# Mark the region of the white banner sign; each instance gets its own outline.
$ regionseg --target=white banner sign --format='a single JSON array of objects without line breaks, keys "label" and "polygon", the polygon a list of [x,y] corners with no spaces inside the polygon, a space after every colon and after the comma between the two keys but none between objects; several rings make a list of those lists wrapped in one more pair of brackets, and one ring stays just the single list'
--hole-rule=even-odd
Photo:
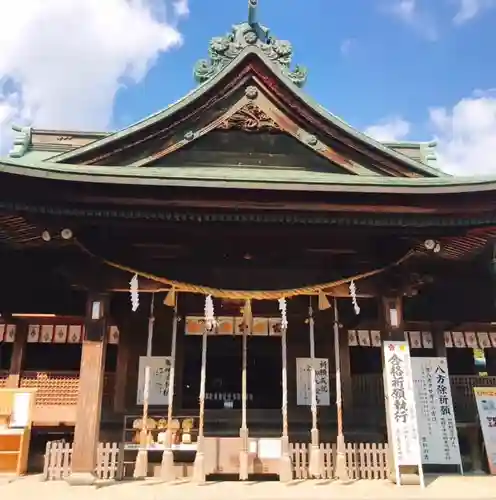
[{"label": "white banner sign", "polygon": [[461,458],[448,371],[447,360],[443,357],[413,357],[411,360],[420,442],[423,464],[454,465],[462,467]]},{"label": "white banner sign", "polygon": [[482,431],[488,462],[490,473],[495,476],[496,472],[496,387],[483,387],[481,388],[474,388],[474,392]]},{"label": "white banner sign", "polygon": [[150,366],[149,373],[148,404],[164,406],[168,405],[169,379],[170,381],[171,360],[171,356],[154,356],[148,357],[144,356],[140,356],[139,361],[139,367],[137,393],[137,404],[141,406],[144,402],[146,371],[146,366]]},{"label": "white banner sign", "polygon": [[[311,358],[296,358],[297,378],[297,405],[302,406],[311,406],[312,397],[311,386],[311,367],[312,365]],[[326,358],[314,358],[317,402],[317,406],[330,406],[329,360]]]},{"label": "white banner sign", "polygon": [[415,465],[421,467],[421,456],[415,404],[410,356],[408,342],[404,341],[390,341],[384,343],[384,363],[386,387],[387,411],[390,424],[391,437],[396,468],[405,465]]}]

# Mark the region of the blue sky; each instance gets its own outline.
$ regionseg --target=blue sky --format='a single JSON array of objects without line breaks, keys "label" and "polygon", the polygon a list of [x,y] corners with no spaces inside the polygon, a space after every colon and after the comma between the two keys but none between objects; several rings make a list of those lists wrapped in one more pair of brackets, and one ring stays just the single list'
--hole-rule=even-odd
[{"label": "blue sky", "polygon": [[[464,23],[456,25],[453,19],[458,11],[456,1],[432,0],[418,4],[418,12],[409,19],[394,10],[394,2],[367,0],[259,0],[259,19],[278,37],[292,41],[295,53],[294,62],[306,65],[309,70],[309,79],[305,90],[330,110],[361,130],[387,117],[402,116],[413,124],[408,137],[420,140],[430,140],[433,132],[429,125],[428,109],[432,107],[451,107],[476,90],[496,88],[496,65],[494,61],[496,10],[488,9]],[[226,0],[222,1],[190,0],[190,16],[179,24],[184,40],[183,46],[160,56],[155,66],[139,85],[124,89],[118,94],[115,111],[115,126],[122,127],[173,102],[193,87],[192,69],[195,62],[206,55],[209,38],[226,33],[233,23],[245,20],[247,13],[246,0]]]},{"label": "blue sky", "polygon": [[[349,123],[379,140],[436,140],[439,167],[449,172],[463,175],[496,174],[496,67],[493,54],[496,38],[496,0],[259,0],[259,20],[278,37],[293,42],[294,62],[308,67],[309,78],[305,91],[331,111]],[[7,152],[12,142],[11,123],[27,124],[39,128],[90,130],[120,129],[169,105],[194,87],[192,69],[198,59],[206,57],[209,39],[228,32],[233,24],[246,21],[248,0],[42,0],[0,0],[0,154]]]}]

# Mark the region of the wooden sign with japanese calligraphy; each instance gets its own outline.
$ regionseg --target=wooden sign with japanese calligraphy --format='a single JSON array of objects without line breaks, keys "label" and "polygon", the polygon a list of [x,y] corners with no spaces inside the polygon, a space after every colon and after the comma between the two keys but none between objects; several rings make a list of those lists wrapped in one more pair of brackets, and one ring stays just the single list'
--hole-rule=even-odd
[{"label": "wooden sign with japanese calligraphy", "polygon": [[[297,405],[302,406],[311,406],[312,397],[311,386],[311,370],[312,362],[311,358],[296,358],[297,378]],[[314,358],[317,401],[317,406],[330,406],[330,401],[329,360],[326,358]]]},{"label": "wooden sign with japanese calligraphy", "polygon": [[390,442],[392,445],[396,470],[401,466],[409,465],[421,467],[421,456],[412,374],[408,341],[391,341],[384,343],[385,396],[390,432]]},{"label": "wooden sign with japanese calligraphy", "polygon": [[496,387],[481,387],[477,388],[474,388],[474,392],[485,446],[490,473],[495,476],[496,472]]},{"label": "wooden sign with japanese calligraphy", "polygon": [[423,464],[435,465],[455,465],[461,468],[461,458],[451,391],[449,379],[447,360],[443,357],[415,357],[411,359],[420,442]]},{"label": "wooden sign with japanese calligraphy", "polygon": [[137,392],[137,404],[142,406],[144,401],[145,381],[145,376],[146,366],[150,366],[150,373],[148,399],[149,405],[167,406],[168,402],[169,385],[171,365],[171,356],[140,356],[139,361],[138,383]]}]

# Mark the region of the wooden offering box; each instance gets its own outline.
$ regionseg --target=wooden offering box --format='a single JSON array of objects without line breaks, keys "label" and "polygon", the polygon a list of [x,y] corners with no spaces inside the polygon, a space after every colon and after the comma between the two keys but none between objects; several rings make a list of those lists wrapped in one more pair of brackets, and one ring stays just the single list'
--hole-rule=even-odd
[{"label": "wooden offering box", "polygon": [[0,474],[10,474],[21,475],[27,473],[27,468],[31,430],[31,426],[35,391],[23,389],[0,389]]}]

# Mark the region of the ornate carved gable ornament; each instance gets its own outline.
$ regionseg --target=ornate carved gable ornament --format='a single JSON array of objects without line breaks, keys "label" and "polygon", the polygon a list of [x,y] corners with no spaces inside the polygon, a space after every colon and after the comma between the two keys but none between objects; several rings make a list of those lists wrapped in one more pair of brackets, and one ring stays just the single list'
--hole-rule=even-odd
[{"label": "ornate carved gable ornament", "polygon": [[248,132],[265,132],[277,130],[281,130],[278,124],[256,105],[250,102],[238,110],[218,126],[217,128],[223,130],[228,130],[232,129],[236,130],[240,130]]},{"label": "ornate carved gable ornament", "polygon": [[297,65],[293,71],[290,68],[293,52],[292,44],[288,41],[279,40],[269,34],[269,29],[255,21],[255,17],[257,4],[256,0],[249,0],[249,22],[234,25],[231,32],[222,37],[214,37],[209,43],[209,58],[198,61],[194,68],[194,75],[197,82],[202,83],[208,80],[217,74],[238,56],[248,47],[256,47],[261,50],[266,57],[277,65],[285,76],[298,87],[303,87],[307,78],[307,69]]},{"label": "ornate carved gable ornament", "polygon": [[9,156],[13,158],[21,158],[28,150],[31,143],[32,131],[31,127],[24,127],[13,125],[12,130],[16,133],[14,139],[12,148],[9,152]]}]

